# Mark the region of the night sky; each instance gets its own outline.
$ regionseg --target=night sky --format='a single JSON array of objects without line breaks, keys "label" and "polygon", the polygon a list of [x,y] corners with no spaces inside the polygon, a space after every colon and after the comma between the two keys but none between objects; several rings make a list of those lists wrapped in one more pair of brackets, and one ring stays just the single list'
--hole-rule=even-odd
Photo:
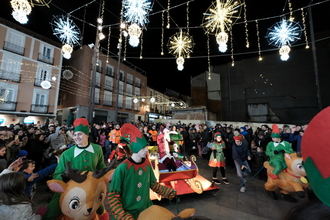
[{"label": "night sky", "polygon": [[[179,30],[177,26],[182,27],[186,27],[186,5],[170,10],[171,24],[170,30],[165,28],[164,41],[164,47],[165,55],[161,57],[161,33],[162,13],[157,13],[167,7],[167,0],[153,1],[153,9],[151,14],[156,13],[149,17],[150,22],[147,26],[147,30],[143,34],[143,60],[139,60],[140,52],[140,47],[136,48],[132,48],[127,43],[127,61],[132,63],[146,71],[148,79],[148,85],[158,90],[163,91],[168,88],[190,96],[190,78],[207,70],[207,39],[203,29],[198,27],[202,23],[203,14],[211,4],[211,1],[201,0],[194,0],[189,5],[190,17],[189,22],[191,27],[197,27],[190,29],[190,33],[193,37],[195,43],[192,58],[186,60],[183,71],[178,71],[176,67],[175,58],[168,54],[167,46],[169,37]],[[92,0],[53,0],[49,8],[45,7],[34,7],[30,16],[28,24],[23,26],[42,35],[44,35],[56,41],[59,41],[52,34],[50,23],[53,15],[63,15],[78,8]],[[254,20],[266,17],[277,16],[288,12],[288,0],[246,0],[247,8],[247,20]],[[81,32],[84,28],[83,43],[86,44],[95,42],[95,34],[96,28],[88,24],[84,24],[79,20],[85,20],[88,23],[96,25],[96,21],[100,0],[97,0],[86,8],[86,15],[84,19],[85,7],[72,13],[74,22],[79,26]],[[250,49],[245,49],[245,32],[243,20],[243,8],[241,12],[241,17],[233,27],[233,37],[234,53],[242,53],[251,51],[257,51],[257,46],[255,22],[248,22]],[[121,0],[105,0],[104,25],[112,25],[110,50],[113,54],[117,54],[118,28],[120,14]],[[324,1],[325,3],[313,7],[313,15],[315,32],[330,32],[330,19],[328,18],[330,9],[330,1]],[[261,21],[259,23],[261,49],[265,50],[273,48],[267,44],[265,37],[268,28],[281,19],[279,16],[275,18]],[[8,20],[20,24],[12,18],[11,13],[10,0],[1,0],[0,16]],[[221,64],[231,62],[230,55],[230,40],[228,43],[228,49],[224,56],[220,56],[211,58],[211,65]],[[320,0],[291,0],[293,9],[298,9],[307,5],[311,2],[313,3],[324,2]],[[210,55],[216,55],[221,54],[218,50],[214,35],[210,35]],[[234,57],[236,61],[252,56],[257,58],[257,53],[247,55],[238,55]],[[177,5],[186,2],[186,0],[171,0],[171,6]],[[297,21],[301,21],[301,12],[299,11],[293,14]],[[103,40],[100,47],[107,48],[107,41]],[[308,15],[305,19],[309,30]],[[165,13],[165,27],[167,23],[167,13]],[[107,27],[103,33],[108,34]],[[296,43],[302,43],[305,41],[301,40]]]}]

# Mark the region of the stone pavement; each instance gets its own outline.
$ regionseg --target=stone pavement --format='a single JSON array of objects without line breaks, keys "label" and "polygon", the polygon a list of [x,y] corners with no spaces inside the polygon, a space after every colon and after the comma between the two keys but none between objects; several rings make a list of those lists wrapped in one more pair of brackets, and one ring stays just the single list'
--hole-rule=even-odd
[{"label": "stone pavement", "polygon": [[[300,199],[298,203],[291,203],[281,200],[274,200],[265,193],[263,187],[264,181],[252,177],[248,178],[247,187],[247,191],[244,193],[239,192],[239,180],[234,169],[229,167],[227,170],[227,176],[230,183],[229,185],[220,184],[220,191],[206,192],[200,195],[196,194],[192,194],[181,196],[178,202],[165,200],[153,202],[154,203],[165,207],[176,213],[186,208],[195,208],[197,211],[196,215],[203,216],[216,220],[256,220],[271,219],[278,220],[283,219],[291,208],[304,201]],[[51,194],[43,184],[34,197],[34,203],[37,207],[44,206],[51,200]],[[199,159],[198,163],[200,174],[206,178],[211,179],[211,168],[207,166],[207,160]],[[217,175],[221,175],[219,171]]]}]

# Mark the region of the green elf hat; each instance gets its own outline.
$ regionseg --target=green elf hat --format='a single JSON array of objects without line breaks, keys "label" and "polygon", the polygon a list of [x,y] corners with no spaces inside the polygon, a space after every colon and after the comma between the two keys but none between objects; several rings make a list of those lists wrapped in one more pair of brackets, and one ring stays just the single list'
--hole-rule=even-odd
[{"label": "green elf hat", "polygon": [[273,126],[272,124],[272,132],[271,137],[274,138],[281,138],[280,133],[280,131],[278,125],[274,124]]},{"label": "green elf hat", "polygon": [[308,127],[304,133],[302,140],[302,154],[304,162],[304,168],[305,168],[309,183],[316,196],[325,204],[330,207],[330,164],[329,160],[330,156],[330,144],[329,140],[330,126],[330,107],[327,107],[317,114],[308,125]]},{"label": "green elf hat", "polygon": [[215,132],[217,133],[214,133],[213,137],[216,138],[218,136],[222,137],[221,136],[221,133],[219,132]]},{"label": "green elf hat", "polygon": [[87,135],[89,135],[89,123],[86,118],[77,118],[74,122],[73,124],[74,128],[74,132],[78,132],[79,131],[85,133]]},{"label": "green elf hat", "polygon": [[145,138],[141,131],[135,126],[134,125],[129,123],[124,123],[126,124],[123,124],[120,130],[121,132],[122,139],[126,139],[124,140],[128,141],[128,146],[132,152],[133,153],[138,153],[141,149],[145,148],[148,144],[148,143]]}]

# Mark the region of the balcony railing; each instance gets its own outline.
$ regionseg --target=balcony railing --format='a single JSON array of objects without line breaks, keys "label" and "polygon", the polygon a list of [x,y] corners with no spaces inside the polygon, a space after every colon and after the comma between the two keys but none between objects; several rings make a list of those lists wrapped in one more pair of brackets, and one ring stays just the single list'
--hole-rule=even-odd
[{"label": "balcony railing", "polygon": [[0,69],[0,79],[10,80],[12,81],[19,82],[20,80],[20,73],[10,72],[6,70]]},{"label": "balcony railing", "polygon": [[40,105],[32,104],[31,107],[31,112],[40,113],[47,113],[48,111],[48,105]]},{"label": "balcony railing", "polygon": [[24,55],[25,48],[21,46],[15,44],[7,41],[5,41],[4,44],[3,49],[9,51],[13,52],[17,54]]},{"label": "balcony railing", "polygon": [[16,102],[8,101],[0,101],[0,110],[9,111],[15,111],[16,109],[16,104],[17,104]]},{"label": "balcony railing", "polygon": [[49,64],[53,64],[54,60],[54,57],[47,56],[41,53],[39,53],[38,58],[38,60]]}]

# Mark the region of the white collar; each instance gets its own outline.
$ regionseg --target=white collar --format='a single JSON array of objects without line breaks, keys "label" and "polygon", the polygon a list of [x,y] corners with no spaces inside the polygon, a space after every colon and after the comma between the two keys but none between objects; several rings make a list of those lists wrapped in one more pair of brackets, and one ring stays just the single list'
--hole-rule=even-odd
[{"label": "white collar", "polygon": [[87,151],[91,153],[94,153],[94,150],[92,145],[91,144],[86,148],[82,149],[82,148],[75,147],[74,152],[74,158],[76,157],[81,153],[86,150]]}]

